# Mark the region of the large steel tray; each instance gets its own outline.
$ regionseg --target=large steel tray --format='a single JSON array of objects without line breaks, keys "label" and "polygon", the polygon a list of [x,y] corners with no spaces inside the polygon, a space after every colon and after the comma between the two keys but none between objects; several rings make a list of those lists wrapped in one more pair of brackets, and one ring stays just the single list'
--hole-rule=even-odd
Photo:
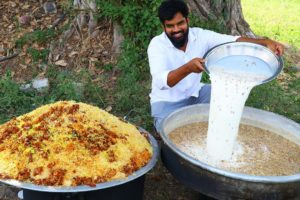
[{"label": "large steel tray", "polygon": [[139,127],[139,131],[144,134],[145,134],[149,141],[153,149],[153,155],[151,159],[146,166],[143,167],[135,172],[131,175],[124,179],[116,180],[111,181],[97,184],[95,187],[93,187],[85,185],[70,187],[58,186],[45,186],[28,183],[15,180],[4,180],[0,179],[0,182],[20,188],[31,190],[44,192],[65,193],[71,193],[84,192],[91,191],[108,188],[124,184],[144,175],[154,167],[158,159],[159,153],[159,149],[157,141],[154,138],[150,133]]}]

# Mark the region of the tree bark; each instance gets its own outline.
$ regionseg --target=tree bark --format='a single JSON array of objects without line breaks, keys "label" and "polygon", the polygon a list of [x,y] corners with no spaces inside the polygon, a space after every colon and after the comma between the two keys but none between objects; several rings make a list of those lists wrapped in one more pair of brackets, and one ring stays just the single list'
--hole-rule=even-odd
[{"label": "tree bark", "polygon": [[239,35],[251,37],[256,37],[251,30],[249,24],[245,20],[242,12],[241,1],[239,0],[186,0],[192,13],[200,17],[201,20],[206,21],[216,21],[222,25],[226,27],[228,34],[235,35]]},{"label": "tree bark", "polygon": [[[73,5],[79,9],[81,9],[82,10],[78,16],[77,17],[77,22],[80,28],[85,27],[83,26],[88,25],[88,30],[90,35],[91,34],[94,32],[97,25],[97,21],[93,13],[97,11],[96,4],[95,0],[74,0]],[[87,16],[88,14],[88,18]]]}]

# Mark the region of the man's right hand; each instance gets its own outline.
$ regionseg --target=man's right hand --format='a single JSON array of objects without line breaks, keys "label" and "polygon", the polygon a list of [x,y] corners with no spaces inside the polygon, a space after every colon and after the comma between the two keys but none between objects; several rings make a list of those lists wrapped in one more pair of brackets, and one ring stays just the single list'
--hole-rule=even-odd
[{"label": "man's right hand", "polygon": [[168,83],[169,87],[173,87],[175,85],[184,78],[191,73],[200,73],[205,70],[202,64],[206,61],[204,59],[200,58],[194,58],[187,63],[180,67],[175,70],[171,71],[168,75],[167,80],[167,85]]},{"label": "man's right hand", "polygon": [[189,69],[190,73],[200,73],[205,70],[204,69],[203,63],[206,61],[204,59],[200,58],[195,58],[193,59],[186,64],[187,68]]}]

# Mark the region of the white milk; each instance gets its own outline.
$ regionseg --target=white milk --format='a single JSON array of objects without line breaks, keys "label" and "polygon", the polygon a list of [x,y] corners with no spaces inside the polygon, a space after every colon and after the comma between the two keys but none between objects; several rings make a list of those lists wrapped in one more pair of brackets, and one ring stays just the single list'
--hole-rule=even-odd
[{"label": "white milk", "polygon": [[231,57],[226,57],[220,60],[214,65],[210,67],[210,76],[212,88],[209,117],[209,123],[207,141],[207,150],[212,159],[217,160],[229,160],[232,154],[234,148],[244,104],[252,88],[268,78],[272,76],[272,72],[268,65],[265,62],[258,58],[249,56],[229,56]]}]

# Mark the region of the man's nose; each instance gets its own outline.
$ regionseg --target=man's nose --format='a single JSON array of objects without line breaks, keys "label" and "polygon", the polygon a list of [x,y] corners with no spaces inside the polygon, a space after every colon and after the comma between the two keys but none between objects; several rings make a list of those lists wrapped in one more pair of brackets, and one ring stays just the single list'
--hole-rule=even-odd
[{"label": "man's nose", "polygon": [[181,30],[180,29],[178,25],[175,25],[173,29],[173,32],[177,32]]}]

